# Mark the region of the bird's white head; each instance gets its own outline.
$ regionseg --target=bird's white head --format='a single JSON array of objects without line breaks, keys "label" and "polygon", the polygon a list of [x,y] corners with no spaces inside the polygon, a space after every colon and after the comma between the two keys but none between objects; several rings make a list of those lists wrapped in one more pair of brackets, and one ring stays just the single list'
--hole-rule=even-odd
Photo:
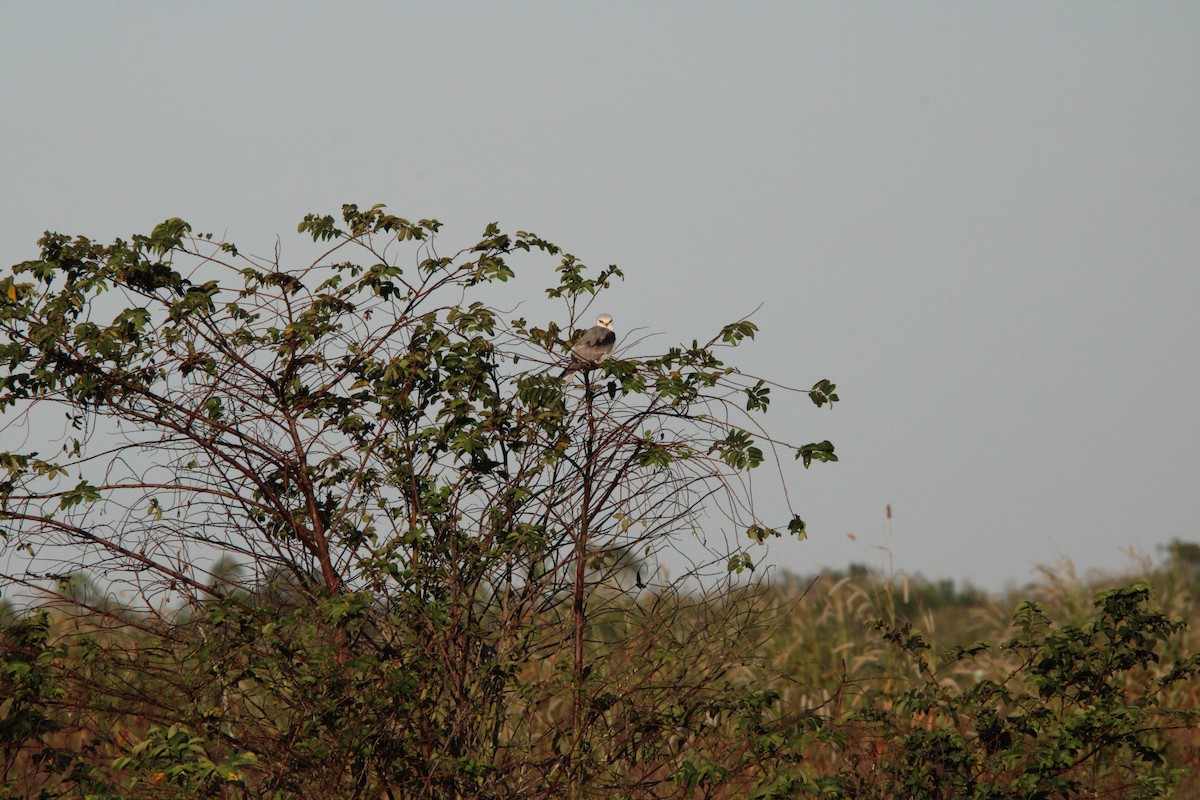
[{"label": "bird's white head", "polygon": [[611,330],[613,325],[613,319],[611,315],[607,314],[601,314],[597,320],[597,325]]}]

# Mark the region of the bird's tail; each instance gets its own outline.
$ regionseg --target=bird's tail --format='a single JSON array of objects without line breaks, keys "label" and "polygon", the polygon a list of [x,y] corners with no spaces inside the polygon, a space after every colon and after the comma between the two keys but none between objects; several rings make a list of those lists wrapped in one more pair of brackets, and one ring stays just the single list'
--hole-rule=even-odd
[{"label": "bird's tail", "polygon": [[570,375],[582,370],[586,371],[591,367],[588,363],[573,357],[567,364],[559,376],[560,379],[565,378]]}]

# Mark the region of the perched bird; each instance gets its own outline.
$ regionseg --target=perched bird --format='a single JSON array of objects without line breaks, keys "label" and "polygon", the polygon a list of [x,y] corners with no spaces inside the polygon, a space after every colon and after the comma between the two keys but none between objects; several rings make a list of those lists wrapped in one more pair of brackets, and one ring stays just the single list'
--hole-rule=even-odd
[{"label": "perched bird", "polygon": [[590,370],[608,358],[614,349],[616,338],[612,325],[612,317],[607,314],[602,314],[598,317],[597,324],[584,333],[572,347],[570,356],[571,360],[559,377],[565,377],[573,372]]}]

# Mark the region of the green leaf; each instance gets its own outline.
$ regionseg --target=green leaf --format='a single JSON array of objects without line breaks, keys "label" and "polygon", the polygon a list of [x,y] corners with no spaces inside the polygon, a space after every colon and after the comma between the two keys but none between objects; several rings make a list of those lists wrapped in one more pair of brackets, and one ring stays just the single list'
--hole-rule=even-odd
[{"label": "green leaf", "polygon": [[795,456],[796,460],[802,460],[805,468],[808,468],[814,460],[824,462],[834,462],[838,461],[838,457],[834,454],[834,446],[830,441],[826,440],[821,442],[806,444],[797,450]]},{"label": "green leaf", "polygon": [[722,328],[720,335],[721,340],[726,343],[735,346],[740,343],[743,339],[748,338],[753,339],[758,329],[756,325],[748,320],[743,320],[729,324]]},{"label": "green leaf", "polygon": [[746,410],[753,411],[757,410],[766,411],[770,401],[769,395],[771,389],[764,386],[764,381],[759,380],[756,385],[745,389],[745,394],[747,395]]},{"label": "green leaf", "polygon": [[798,540],[802,540],[807,539],[806,524],[798,515],[794,515],[792,519],[788,524],[788,529],[789,533],[797,537]]},{"label": "green leaf", "polygon": [[740,574],[747,570],[753,571],[755,567],[754,563],[750,556],[743,552],[734,555],[730,557],[727,563],[727,572]]},{"label": "green leaf", "polygon": [[836,385],[824,379],[815,383],[808,395],[813,403],[819,407],[828,404],[831,408],[834,403],[838,402],[839,398],[835,392]]},{"label": "green leaf", "polygon": [[60,506],[64,509],[68,509],[84,503],[91,503],[99,500],[101,496],[98,489],[85,480],[81,480],[74,488],[63,494],[60,500]]},{"label": "green leaf", "polygon": [[191,225],[178,218],[171,218],[155,226],[149,238],[150,251],[160,257],[180,246],[184,237],[192,231]]}]

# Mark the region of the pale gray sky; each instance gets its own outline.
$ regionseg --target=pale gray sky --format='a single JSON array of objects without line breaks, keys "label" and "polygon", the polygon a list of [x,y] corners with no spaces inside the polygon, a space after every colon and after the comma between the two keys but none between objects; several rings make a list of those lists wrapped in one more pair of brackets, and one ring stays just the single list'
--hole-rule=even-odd
[{"label": "pale gray sky", "polygon": [[[880,564],[888,540],[895,569],[970,580],[991,588],[1031,579],[1033,565],[1070,558],[1079,569],[1120,567],[1129,547],[1148,552],[1175,537],[1200,541],[1200,3],[677,3],[343,4],[239,3],[7,4],[0,36],[0,264],[29,259],[44,228],[105,238],[139,232],[172,215],[266,253],[281,234],[285,252],[304,213],[384,202],[398,215],[439,218],[463,242],[496,219],[507,229],[533,229],[596,265],[618,262],[629,276],[604,303],[620,330],[649,325],[662,347],[697,338],[757,307],[761,338],[742,354],[749,368],[796,385],[833,379],[844,400],[832,414],[780,399],[769,424],[793,441],[834,440],[843,462],[789,472],[793,505],[810,522],[810,541],[772,548],[772,561],[801,573],[855,561]],[[884,514],[888,502],[896,512],[887,538]]]}]

